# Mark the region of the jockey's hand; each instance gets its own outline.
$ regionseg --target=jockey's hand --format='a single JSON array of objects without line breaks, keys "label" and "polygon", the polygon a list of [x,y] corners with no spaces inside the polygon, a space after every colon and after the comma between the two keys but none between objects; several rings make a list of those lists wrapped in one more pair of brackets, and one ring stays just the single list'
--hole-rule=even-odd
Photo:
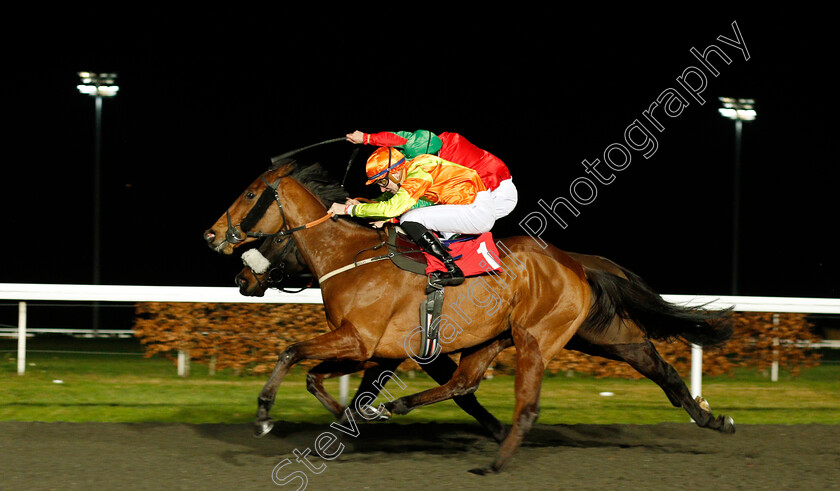
[{"label": "jockey's hand", "polygon": [[371,225],[372,227],[378,229],[382,228],[387,221],[375,221],[371,223]]},{"label": "jockey's hand", "polygon": [[357,144],[362,144],[364,140],[364,133],[358,130],[348,134],[346,136],[346,140],[352,143]]},{"label": "jockey's hand", "polygon": [[335,216],[346,215],[345,210],[347,205],[339,203],[333,203],[328,211],[334,215]]},{"label": "jockey's hand", "polygon": [[345,202],[345,206],[355,205],[357,204],[361,204],[361,201],[352,198],[348,198]]}]

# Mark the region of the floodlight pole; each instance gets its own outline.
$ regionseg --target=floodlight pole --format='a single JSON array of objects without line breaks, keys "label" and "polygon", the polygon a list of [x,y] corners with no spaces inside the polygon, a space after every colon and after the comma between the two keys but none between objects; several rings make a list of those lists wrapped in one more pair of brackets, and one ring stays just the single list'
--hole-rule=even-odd
[{"label": "floodlight pole", "polygon": [[739,289],[739,255],[740,239],[739,235],[740,223],[740,196],[741,164],[741,148],[743,121],[740,119],[735,119],[735,144],[734,167],[733,190],[733,215],[732,261],[731,284],[731,295],[738,295]]},{"label": "floodlight pole", "polygon": [[[76,86],[81,93],[90,95],[95,98],[95,135],[94,158],[94,198],[92,246],[93,261],[92,281],[94,285],[100,284],[101,276],[101,165],[102,118],[103,96],[114,97],[119,89],[114,83],[117,74],[100,74],[88,72],[79,72],[82,84]],[[93,335],[97,334],[99,326],[99,304],[94,302],[92,323]]]},{"label": "floodlight pole", "polygon": [[753,99],[737,99],[720,97],[722,107],[718,109],[721,115],[735,121],[735,135],[733,193],[732,245],[731,274],[731,294],[736,296],[739,292],[739,273],[740,223],[741,156],[743,121],[753,121],[756,116]]},{"label": "floodlight pole", "polygon": [[[93,284],[98,285],[100,282],[100,271],[101,261],[100,256],[101,208],[101,130],[102,108],[102,96],[97,94],[95,97],[95,144],[94,167],[94,222],[93,239],[94,243],[93,248]],[[99,320],[95,318],[94,328],[96,328]]]}]

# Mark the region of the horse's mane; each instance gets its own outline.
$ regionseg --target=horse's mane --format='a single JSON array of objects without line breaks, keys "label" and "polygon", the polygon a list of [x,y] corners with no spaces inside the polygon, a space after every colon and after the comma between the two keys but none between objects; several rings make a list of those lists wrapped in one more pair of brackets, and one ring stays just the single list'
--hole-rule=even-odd
[{"label": "horse's mane", "polygon": [[317,162],[311,163],[300,162],[292,159],[282,159],[271,166],[270,170],[275,170],[281,167],[286,166],[290,171],[288,176],[296,180],[321,200],[328,209],[330,205],[335,202],[344,203],[348,196],[346,191],[337,180],[332,177],[321,164]]}]

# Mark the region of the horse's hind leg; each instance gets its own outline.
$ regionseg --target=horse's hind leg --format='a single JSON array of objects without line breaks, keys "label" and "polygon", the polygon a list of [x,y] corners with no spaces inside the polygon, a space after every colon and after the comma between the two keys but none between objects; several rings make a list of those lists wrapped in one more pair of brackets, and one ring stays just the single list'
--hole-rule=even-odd
[{"label": "horse's hind leg", "polygon": [[[452,399],[460,408],[479,422],[497,441],[501,442],[505,435],[504,425],[480,404],[473,393],[462,395],[455,395]],[[389,377],[381,377],[381,375],[389,371],[393,372],[403,360],[382,360],[378,366],[366,370],[363,380],[354,398],[348,406],[357,410],[356,399],[361,395],[367,393],[376,396],[382,390],[393,402],[393,398],[383,388]],[[421,368],[439,384],[444,385],[450,382],[459,365],[447,356],[441,355],[429,363],[420,366]],[[347,416],[347,412],[342,412],[338,421],[343,422]],[[502,349],[513,344],[510,340]],[[461,393],[456,388],[455,393]]]},{"label": "horse's hind leg", "polygon": [[[365,368],[365,362],[337,362],[327,361],[319,364],[308,372],[306,381],[307,385],[307,390],[315,396],[327,410],[337,418],[341,418],[343,414],[345,407],[333,398],[326,390],[323,383],[325,379],[357,372]],[[367,369],[359,390],[366,386],[365,382],[370,378],[369,373],[374,372],[377,374],[384,370],[380,364]]]},{"label": "horse's hind leg", "polygon": [[[363,368],[365,362],[327,362],[320,363],[307,374],[307,388],[342,424],[347,417],[346,408],[337,402],[324,388],[323,382],[326,378],[347,373],[353,373]],[[472,393],[458,396],[449,395],[460,408],[473,417],[500,443],[506,435],[504,425],[481,405]],[[384,359],[377,360],[377,364],[366,369],[361,383],[353,400],[347,405],[355,411],[357,397],[366,393],[375,396],[383,389],[384,383],[389,379],[380,377],[386,372],[395,370],[403,360]],[[437,383],[444,385],[450,382],[458,366],[450,357],[443,355],[422,367]],[[511,338],[506,338],[492,356],[486,359],[487,364],[495,357],[495,353],[513,344]],[[458,385],[452,392],[456,393],[467,392],[464,379],[460,378],[455,380]],[[487,370],[485,366],[481,373]]]},{"label": "horse's hind leg", "polygon": [[715,418],[711,412],[702,408],[698,402],[693,398],[687,386],[674,368],[663,359],[650,341],[639,343],[603,346],[601,347],[607,349],[618,358],[624,360],[643,375],[658,384],[675,407],[682,407],[699,426],[720,431],[724,433],[734,433],[735,429],[732,419],[722,415]]},{"label": "horse's hind leg", "polygon": [[463,409],[479,421],[497,441],[501,442],[506,436],[504,425],[482,407],[473,395],[489,365],[499,352],[512,345],[510,336],[503,336],[479,347],[463,352],[458,365],[443,354],[436,360],[449,361],[447,365],[440,368],[427,371],[441,386],[403,397],[386,404],[386,409],[395,414],[406,414],[416,408],[452,398]]},{"label": "horse's hind leg", "polygon": [[[507,434],[503,424],[480,404],[473,393],[467,393],[462,395],[455,395],[451,398],[461,409],[474,418],[486,429],[497,442],[501,442]],[[448,384],[452,379],[459,365],[446,355],[440,355],[432,362],[421,367],[441,386]],[[512,339],[504,338],[508,341],[502,341],[498,344],[493,346],[490,351],[481,357],[480,364],[484,365],[483,370],[479,367],[474,370],[481,374],[477,381],[473,377],[472,380],[476,387],[490,363],[500,351],[512,345]],[[466,392],[466,387],[460,387],[453,390],[454,394]],[[458,378],[455,382],[467,382],[462,378]],[[497,352],[488,359],[492,350]],[[462,355],[462,364],[464,359]]]},{"label": "horse's hind leg", "polygon": [[[362,380],[353,398],[348,404],[347,408],[355,408],[359,406],[359,398],[363,396],[366,398],[372,396],[377,396],[383,390],[385,383],[391,378],[382,376],[390,371],[391,375],[403,361],[399,359],[380,359],[375,366],[370,367],[365,370]],[[338,419],[341,425],[347,420],[347,412],[343,410]],[[386,415],[383,419],[387,419]]]}]

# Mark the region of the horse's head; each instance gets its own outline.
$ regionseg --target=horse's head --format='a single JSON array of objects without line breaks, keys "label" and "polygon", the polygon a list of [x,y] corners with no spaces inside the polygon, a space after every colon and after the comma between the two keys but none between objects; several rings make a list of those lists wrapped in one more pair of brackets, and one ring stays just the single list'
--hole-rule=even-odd
[{"label": "horse's head", "polygon": [[308,267],[301,256],[293,238],[289,237],[282,238],[278,241],[273,236],[265,239],[262,245],[257,249],[252,249],[243,254],[242,258],[246,266],[236,277],[235,281],[242,295],[262,297],[267,289],[274,287],[285,291],[285,285],[294,277],[301,277],[308,273]]},{"label": "horse's head", "polygon": [[[298,214],[311,212],[310,208],[318,208],[317,213],[326,213],[325,203],[344,202],[346,194],[341,186],[334,183],[320,165],[298,165],[294,162],[282,161],[255,179],[216,222],[211,228],[205,231],[204,236],[206,243],[215,251],[224,254],[232,254],[235,248],[261,238],[276,234],[287,227],[292,218],[284,207],[293,203],[298,208]],[[293,180],[297,185],[289,185]]]},{"label": "horse's head", "polygon": [[212,249],[223,254],[231,254],[235,248],[253,241],[259,238],[278,232],[284,225],[277,190],[281,180],[291,171],[285,166],[269,169],[252,182],[210,229],[206,230],[204,234],[205,240]]}]

